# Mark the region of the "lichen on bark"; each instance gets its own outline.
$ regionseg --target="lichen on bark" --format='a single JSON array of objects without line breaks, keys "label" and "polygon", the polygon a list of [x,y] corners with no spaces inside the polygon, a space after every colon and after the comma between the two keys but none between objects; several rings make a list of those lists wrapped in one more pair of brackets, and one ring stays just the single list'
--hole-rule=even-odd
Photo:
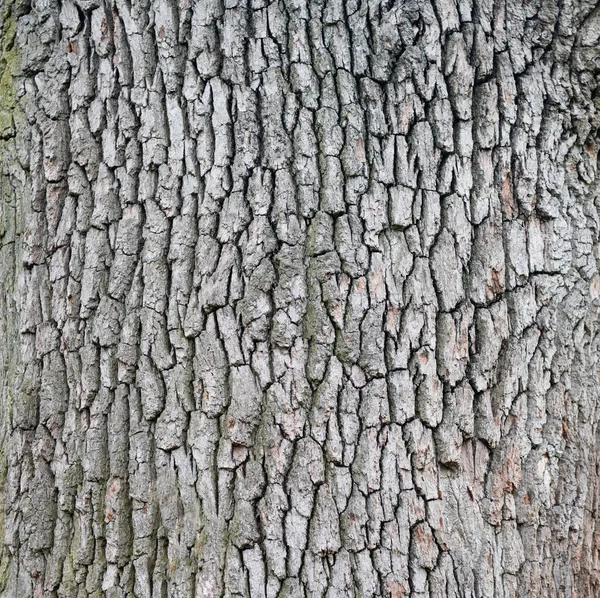
[{"label": "lichen on bark", "polygon": [[[0,120],[0,334],[3,340],[0,352],[0,448],[0,513],[0,537],[5,538],[6,490],[8,469],[7,448],[7,439],[12,423],[13,388],[18,359],[16,347],[18,342],[18,318],[15,312],[15,302],[17,293],[18,261],[17,238],[20,233],[18,195],[14,179],[15,169],[12,164],[15,150],[15,115],[18,111],[17,85],[15,79],[19,72],[19,53],[15,41],[17,22],[9,3],[0,3]],[[3,543],[0,549],[0,592],[7,591],[9,557]]]}]

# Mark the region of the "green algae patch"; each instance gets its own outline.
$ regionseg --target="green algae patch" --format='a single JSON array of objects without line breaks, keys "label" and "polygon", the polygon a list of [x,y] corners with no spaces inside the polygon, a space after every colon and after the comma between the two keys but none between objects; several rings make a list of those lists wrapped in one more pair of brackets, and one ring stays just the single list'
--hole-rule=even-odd
[{"label": "green algae patch", "polygon": [[16,34],[16,20],[13,15],[9,15],[5,21],[2,30],[2,46],[0,56],[0,139],[5,139],[14,136],[15,130],[13,114],[17,105],[17,91],[15,77],[19,70],[20,64],[20,58],[17,46],[15,42]]}]

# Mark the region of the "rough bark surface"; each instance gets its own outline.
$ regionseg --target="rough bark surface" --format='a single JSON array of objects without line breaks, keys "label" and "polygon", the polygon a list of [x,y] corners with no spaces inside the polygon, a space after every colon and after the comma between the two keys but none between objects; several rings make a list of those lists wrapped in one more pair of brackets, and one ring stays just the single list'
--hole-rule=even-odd
[{"label": "rough bark surface", "polygon": [[4,504],[0,593],[7,597],[369,597],[591,597],[600,595],[600,360],[599,187],[597,175],[599,137],[600,9],[591,0],[5,0],[0,3],[0,440],[0,499]]}]

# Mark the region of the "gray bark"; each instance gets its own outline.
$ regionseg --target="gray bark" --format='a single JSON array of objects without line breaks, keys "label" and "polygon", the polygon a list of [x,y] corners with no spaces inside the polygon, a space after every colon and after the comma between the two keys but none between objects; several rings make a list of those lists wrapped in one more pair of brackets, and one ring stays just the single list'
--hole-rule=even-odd
[{"label": "gray bark", "polygon": [[599,244],[600,8],[588,0],[5,0],[0,1],[0,478],[1,526],[0,595],[8,597],[369,597],[590,597],[600,595]]}]

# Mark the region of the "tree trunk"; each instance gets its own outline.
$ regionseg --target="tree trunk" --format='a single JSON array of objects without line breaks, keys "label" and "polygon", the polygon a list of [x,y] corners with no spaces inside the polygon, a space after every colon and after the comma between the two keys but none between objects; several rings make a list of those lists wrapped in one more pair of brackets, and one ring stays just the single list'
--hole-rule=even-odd
[{"label": "tree trunk", "polygon": [[0,594],[7,597],[372,597],[592,597],[600,595],[600,319],[598,137],[600,102],[600,10],[591,0],[129,0],[0,0],[0,418],[0,501],[4,504]]}]

